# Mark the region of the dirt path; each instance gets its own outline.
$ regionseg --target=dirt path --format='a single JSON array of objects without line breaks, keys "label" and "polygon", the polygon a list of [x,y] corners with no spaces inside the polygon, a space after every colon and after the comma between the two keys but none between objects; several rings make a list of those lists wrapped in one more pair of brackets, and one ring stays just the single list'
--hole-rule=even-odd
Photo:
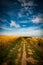
[{"label": "dirt path", "polygon": [[26,65],[26,54],[25,47],[25,43],[23,43],[23,51],[22,60],[22,64],[20,65]]}]

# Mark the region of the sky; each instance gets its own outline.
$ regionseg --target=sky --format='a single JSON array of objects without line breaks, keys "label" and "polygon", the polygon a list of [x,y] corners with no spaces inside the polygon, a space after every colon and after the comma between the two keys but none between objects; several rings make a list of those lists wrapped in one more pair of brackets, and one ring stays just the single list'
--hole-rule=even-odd
[{"label": "sky", "polygon": [[9,35],[22,36],[30,36],[43,37],[43,0],[0,0],[0,35]]}]

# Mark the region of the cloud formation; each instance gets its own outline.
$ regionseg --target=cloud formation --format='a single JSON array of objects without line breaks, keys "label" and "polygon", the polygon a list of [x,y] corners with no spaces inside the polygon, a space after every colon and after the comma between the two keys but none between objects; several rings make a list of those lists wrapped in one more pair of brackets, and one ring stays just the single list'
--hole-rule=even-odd
[{"label": "cloud formation", "polygon": [[18,36],[16,35],[21,36],[32,36],[39,37],[43,37],[43,29],[40,30],[39,28],[39,30],[37,29],[38,27],[33,28],[35,27],[32,28],[32,27],[29,28],[19,28],[19,29],[15,31],[11,31],[11,33],[9,30],[9,34],[6,32],[2,32],[1,35],[13,35]]},{"label": "cloud formation", "polygon": [[[0,25],[1,27],[0,28],[1,34],[7,35],[20,35],[21,36],[22,35],[27,36],[25,35],[30,36],[43,36],[42,34],[43,30],[43,0],[1,0],[0,3]],[[2,31],[3,31],[3,32],[2,33]],[[9,31],[9,34],[8,33]]]},{"label": "cloud formation", "polygon": [[13,26],[17,28],[21,26],[20,25],[15,23],[15,21],[11,20],[10,26],[13,27]]},{"label": "cloud formation", "polygon": [[41,14],[39,14],[33,18],[32,21],[34,23],[43,23],[43,19]]},{"label": "cloud formation", "polygon": [[35,2],[31,0],[26,2],[26,0],[17,0],[22,4],[20,5],[24,7],[27,6],[35,6],[37,5],[33,3]]}]

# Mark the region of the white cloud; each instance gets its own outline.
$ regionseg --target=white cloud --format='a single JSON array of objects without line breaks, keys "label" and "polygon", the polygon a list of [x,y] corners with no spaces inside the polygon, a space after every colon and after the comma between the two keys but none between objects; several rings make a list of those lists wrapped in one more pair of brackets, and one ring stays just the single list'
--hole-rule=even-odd
[{"label": "white cloud", "polygon": [[28,11],[28,7],[24,7],[26,11],[27,9]]},{"label": "white cloud", "polygon": [[21,6],[37,6],[36,3],[35,5],[33,1],[29,1],[27,2],[24,0],[24,2],[21,2]]},{"label": "white cloud", "polygon": [[33,17],[32,22],[35,23],[42,23],[43,22],[43,18],[42,18],[41,14],[36,15],[38,16]]},{"label": "white cloud", "polygon": [[41,22],[41,18],[36,17],[36,18],[31,21],[34,23],[40,23]]},{"label": "white cloud", "polygon": [[[39,27],[30,27],[28,28],[19,28],[18,30],[7,32],[2,32],[1,35],[10,35],[21,36],[32,36],[39,37],[43,37],[43,30],[41,29],[38,30],[37,28]],[[10,34],[8,34],[8,33],[9,33]]]},{"label": "white cloud", "polygon": [[5,30],[9,30],[9,31],[13,29],[3,26],[0,26],[0,28]]},{"label": "white cloud", "polygon": [[28,4],[28,6],[33,6],[34,2],[33,4],[33,1],[29,1]]},{"label": "white cloud", "polygon": [[15,23],[15,21],[11,20],[10,26],[12,27],[13,26],[17,28],[21,26],[20,25]]},{"label": "white cloud", "polygon": [[27,0],[18,0],[19,2],[23,3]]},{"label": "white cloud", "polygon": [[[3,33],[2,31],[1,35],[8,35],[20,36],[32,36],[39,37],[43,37],[43,30],[34,30],[26,32],[22,30],[21,31],[13,32],[5,32]],[[10,34],[8,34],[8,33],[9,33]]]}]

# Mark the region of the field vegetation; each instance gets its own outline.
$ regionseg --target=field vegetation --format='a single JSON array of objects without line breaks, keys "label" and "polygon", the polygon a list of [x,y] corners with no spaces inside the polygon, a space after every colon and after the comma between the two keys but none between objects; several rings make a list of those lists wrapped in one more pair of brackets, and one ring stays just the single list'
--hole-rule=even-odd
[{"label": "field vegetation", "polygon": [[27,37],[25,37],[21,36],[23,37],[15,36],[0,36],[0,65],[43,65],[43,38]]}]

